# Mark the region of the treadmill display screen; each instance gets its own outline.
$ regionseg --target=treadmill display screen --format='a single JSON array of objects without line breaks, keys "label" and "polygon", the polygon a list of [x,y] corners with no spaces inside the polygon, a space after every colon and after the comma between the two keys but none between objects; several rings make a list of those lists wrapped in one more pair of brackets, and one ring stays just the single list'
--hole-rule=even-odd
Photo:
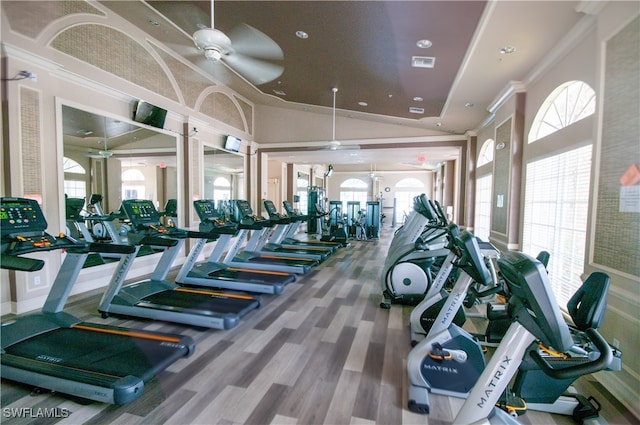
[{"label": "treadmill display screen", "polygon": [[240,218],[246,217],[249,216],[253,216],[253,212],[249,204],[246,200],[238,200],[236,203],[240,214]]},{"label": "treadmill display screen", "polygon": [[277,210],[273,202],[269,200],[265,200],[267,201],[264,201],[264,205],[267,211],[267,212],[270,216],[273,215],[277,215]]},{"label": "treadmill display screen", "polygon": [[40,207],[35,200],[23,198],[5,198],[0,199],[0,225],[2,236],[24,232],[40,232],[45,231],[48,225]]},{"label": "treadmill display screen", "polygon": [[283,201],[283,204],[284,208],[288,215],[290,215],[294,214],[294,209],[292,205],[289,201]]},{"label": "treadmill display screen", "polygon": [[194,203],[194,207],[201,221],[208,221],[214,219],[219,218],[219,214],[215,207],[214,202],[210,200],[195,200]]},{"label": "treadmill display screen", "polygon": [[160,215],[151,200],[124,200],[122,203],[122,208],[133,226],[136,228],[140,226],[156,225],[160,225]]}]

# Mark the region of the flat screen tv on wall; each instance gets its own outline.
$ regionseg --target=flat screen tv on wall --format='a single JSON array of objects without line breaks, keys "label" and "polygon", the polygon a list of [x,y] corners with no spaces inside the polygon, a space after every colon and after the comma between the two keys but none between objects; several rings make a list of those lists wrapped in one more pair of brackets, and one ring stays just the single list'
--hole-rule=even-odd
[{"label": "flat screen tv on wall", "polygon": [[228,135],[225,141],[224,149],[230,151],[235,152],[239,152],[241,144],[241,139],[238,138],[230,135]]},{"label": "flat screen tv on wall", "polygon": [[140,100],[134,104],[133,113],[133,120],[137,122],[158,128],[163,128],[167,113],[167,110],[156,106],[144,101]]}]

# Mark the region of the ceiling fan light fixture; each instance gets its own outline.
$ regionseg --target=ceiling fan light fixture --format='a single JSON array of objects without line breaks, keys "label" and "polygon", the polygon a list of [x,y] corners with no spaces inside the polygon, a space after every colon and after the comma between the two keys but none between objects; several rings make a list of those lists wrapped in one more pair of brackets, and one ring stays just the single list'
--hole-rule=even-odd
[{"label": "ceiling fan light fixture", "polygon": [[106,150],[101,150],[97,153],[104,158],[109,158],[113,156],[113,152]]},{"label": "ceiling fan light fixture", "polygon": [[212,59],[219,58],[228,52],[231,46],[231,42],[230,38],[220,31],[212,28],[205,28],[197,30],[193,35],[194,42],[197,48],[204,51],[207,58]]},{"label": "ceiling fan light fixture", "polygon": [[222,58],[222,54],[218,49],[214,48],[205,48],[204,51],[205,57],[209,60],[218,61]]},{"label": "ceiling fan light fixture", "polygon": [[334,140],[333,140],[328,143],[329,150],[337,150],[340,146],[341,145],[340,141]]}]

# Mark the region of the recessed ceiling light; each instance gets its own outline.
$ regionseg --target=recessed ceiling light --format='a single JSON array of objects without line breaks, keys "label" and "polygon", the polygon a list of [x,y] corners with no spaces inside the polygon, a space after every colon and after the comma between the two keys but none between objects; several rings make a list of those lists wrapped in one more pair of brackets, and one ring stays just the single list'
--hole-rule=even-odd
[{"label": "recessed ceiling light", "polygon": [[309,38],[309,35],[305,31],[299,30],[295,33],[297,37],[301,39],[305,39]]},{"label": "recessed ceiling light", "polygon": [[361,101],[357,103],[359,104],[357,105],[364,106],[368,106],[368,103],[363,101]]},{"label": "recessed ceiling light", "polygon": [[416,97],[413,97],[413,101],[420,102],[424,101],[423,97],[418,96],[414,96]]},{"label": "recessed ceiling light", "polygon": [[441,122],[437,122],[436,125],[438,127],[439,127],[443,124]]},{"label": "recessed ceiling light", "polygon": [[469,108],[474,107],[474,104],[471,102],[467,102],[466,104],[465,102],[465,107]]},{"label": "recessed ceiling light", "polygon": [[417,41],[416,45],[420,48],[424,49],[428,48],[432,46],[432,42],[431,41],[426,39],[422,39],[422,40]]},{"label": "recessed ceiling light", "polygon": [[150,19],[149,18],[148,23],[153,26],[158,26],[160,25],[157,21]]},{"label": "recessed ceiling light", "polygon": [[513,46],[508,45],[501,48],[500,51],[501,54],[511,54],[515,52],[516,50],[517,49]]},{"label": "recessed ceiling light", "polygon": [[273,90],[273,92],[277,95],[281,96],[285,96],[287,94],[284,91],[276,89],[277,90]]}]

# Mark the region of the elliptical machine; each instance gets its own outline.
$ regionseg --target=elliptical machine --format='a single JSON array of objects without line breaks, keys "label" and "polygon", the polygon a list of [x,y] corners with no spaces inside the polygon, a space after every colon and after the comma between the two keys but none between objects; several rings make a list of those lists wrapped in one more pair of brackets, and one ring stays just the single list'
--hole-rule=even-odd
[{"label": "elliptical machine", "polygon": [[381,281],[383,299],[380,304],[381,308],[388,309],[392,303],[415,305],[425,297],[432,282],[431,269],[437,257],[444,257],[450,252],[446,247],[446,232],[443,228],[426,195],[422,194],[414,199],[414,208],[404,226],[397,231],[390,245],[383,269]]},{"label": "elliptical machine", "polygon": [[[413,346],[426,337],[449,295],[445,288],[448,279],[455,267],[458,260],[457,253],[460,251],[454,248],[452,240],[461,233],[456,224],[450,224],[445,228],[450,238],[447,247],[451,250],[440,266],[439,270],[426,296],[412,311],[410,315],[410,322],[411,342]],[[498,286],[498,280],[493,261],[499,257],[500,251],[490,243],[482,241],[476,238],[477,243],[490,275],[493,289]],[[464,308],[459,308],[452,319],[454,324],[461,326],[466,322],[466,316]],[[443,213],[440,209],[436,209],[439,215]]]}]

